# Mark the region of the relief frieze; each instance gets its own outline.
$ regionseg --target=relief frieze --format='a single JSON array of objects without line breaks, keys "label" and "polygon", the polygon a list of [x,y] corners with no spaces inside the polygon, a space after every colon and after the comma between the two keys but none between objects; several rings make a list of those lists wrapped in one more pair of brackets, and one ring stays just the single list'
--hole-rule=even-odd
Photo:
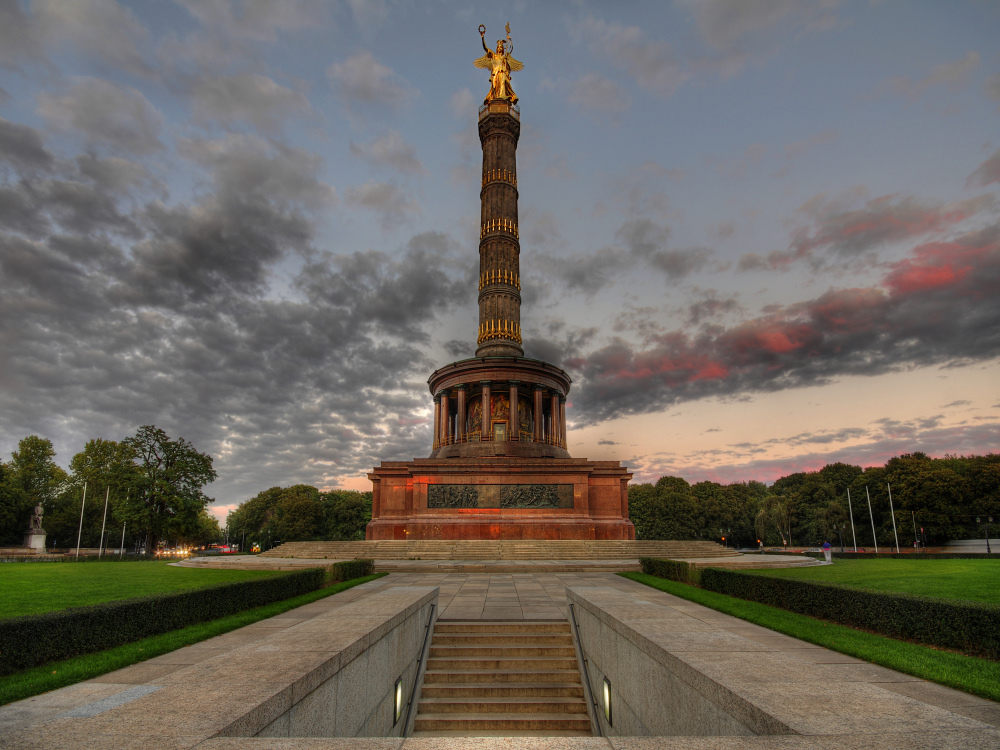
[{"label": "relief frieze", "polygon": [[574,508],[573,484],[524,484],[478,485],[430,484],[427,487],[427,507],[439,509],[474,508],[531,509]]}]

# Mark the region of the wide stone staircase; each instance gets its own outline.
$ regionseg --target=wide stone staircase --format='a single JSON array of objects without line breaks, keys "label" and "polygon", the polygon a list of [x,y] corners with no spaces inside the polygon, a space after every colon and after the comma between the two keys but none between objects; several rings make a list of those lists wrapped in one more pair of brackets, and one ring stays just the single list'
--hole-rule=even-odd
[{"label": "wide stone staircase", "polygon": [[365,558],[381,560],[632,560],[642,557],[658,557],[676,559],[695,559],[736,557],[738,553],[714,542],[700,541],[610,540],[457,540],[453,541],[433,540],[411,541],[380,540],[374,541],[340,542],[333,541],[284,543],[263,553],[262,557],[326,559],[342,559]]},{"label": "wide stone staircase", "polygon": [[414,736],[583,736],[592,734],[569,622],[556,620],[536,621],[438,621],[435,626],[414,725]]}]

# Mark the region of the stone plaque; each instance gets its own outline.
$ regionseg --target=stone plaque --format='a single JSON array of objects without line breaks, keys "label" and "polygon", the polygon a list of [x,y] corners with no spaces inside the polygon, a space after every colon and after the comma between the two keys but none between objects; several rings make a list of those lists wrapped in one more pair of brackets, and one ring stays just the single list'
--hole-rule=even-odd
[{"label": "stone plaque", "polygon": [[482,508],[523,509],[570,508],[574,507],[573,484],[515,484],[493,485],[461,485],[429,484],[427,490],[427,508]]}]

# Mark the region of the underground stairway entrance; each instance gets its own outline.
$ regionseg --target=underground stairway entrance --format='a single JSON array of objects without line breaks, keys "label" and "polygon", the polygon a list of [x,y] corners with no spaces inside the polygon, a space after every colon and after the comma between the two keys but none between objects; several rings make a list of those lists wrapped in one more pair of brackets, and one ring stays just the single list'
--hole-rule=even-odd
[{"label": "underground stairway entrance", "polygon": [[413,736],[590,736],[592,732],[570,624],[564,620],[439,620],[435,624],[413,728]]}]

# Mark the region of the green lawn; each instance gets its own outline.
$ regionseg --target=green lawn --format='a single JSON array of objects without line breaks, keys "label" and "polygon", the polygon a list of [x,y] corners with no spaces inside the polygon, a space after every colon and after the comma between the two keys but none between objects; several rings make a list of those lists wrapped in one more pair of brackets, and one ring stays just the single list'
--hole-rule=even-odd
[{"label": "green lawn", "polygon": [[935,597],[1000,603],[1000,560],[945,560],[897,559],[845,560],[834,559],[833,565],[804,568],[791,568],[750,571],[755,574],[839,584],[873,590],[899,592]]},{"label": "green lawn", "polygon": [[[98,676],[254,623],[387,575],[383,572],[339,583],[283,601],[274,603],[208,622],[201,623],[113,648],[105,651],[51,663],[8,676],[0,679],[0,705],[19,700]],[[42,563],[31,563],[26,565],[42,565]],[[83,566],[97,565],[88,563]]]},{"label": "green lawn", "polygon": [[[996,701],[1000,700],[1000,663],[881,636],[764,605],[704,590],[691,585],[679,583],[637,572],[627,572],[620,575],[680,597],[793,637],[920,678],[932,681]],[[883,561],[858,561],[864,563]]]},{"label": "green lawn", "polygon": [[272,571],[249,571],[172,567],[165,561],[142,561],[138,562],[100,562],[70,563],[66,562],[0,563],[0,619],[153,594],[184,590],[274,575]]}]

